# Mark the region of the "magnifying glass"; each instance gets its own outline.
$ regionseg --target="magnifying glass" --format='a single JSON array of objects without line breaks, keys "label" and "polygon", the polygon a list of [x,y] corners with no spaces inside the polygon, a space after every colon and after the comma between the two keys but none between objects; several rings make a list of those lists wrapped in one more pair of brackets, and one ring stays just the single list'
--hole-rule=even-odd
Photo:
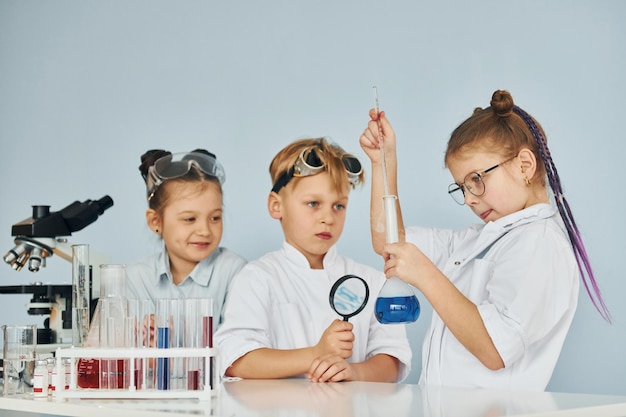
[{"label": "magnifying glass", "polygon": [[369,288],[367,283],[359,276],[349,274],[338,279],[331,288],[329,296],[329,301],[331,306],[337,314],[343,317],[343,321],[346,321],[363,310],[367,303],[369,296]]}]

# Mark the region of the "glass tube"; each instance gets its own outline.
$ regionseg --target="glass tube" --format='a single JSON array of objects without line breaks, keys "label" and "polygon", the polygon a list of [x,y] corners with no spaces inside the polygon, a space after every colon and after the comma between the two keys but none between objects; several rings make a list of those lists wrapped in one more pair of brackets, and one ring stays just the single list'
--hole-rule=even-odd
[{"label": "glass tube", "polygon": [[[125,338],[126,334],[125,327],[128,309],[126,295],[125,297],[126,265],[122,264],[102,264],[100,267],[100,297],[98,303],[104,303],[103,308],[100,312],[101,328],[101,341],[107,344],[102,347],[125,347]],[[108,361],[104,361],[108,368],[107,370],[101,369],[101,374],[104,378],[105,371],[108,371],[108,389],[114,389],[128,388],[124,383],[130,379],[126,376],[125,370],[130,368],[127,360],[121,359],[111,359]]]},{"label": "glass tube", "polygon": [[[184,346],[191,348],[197,348],[201,347],[202,323],[199,308],[200,303],[198,298],[190,298],[185,300],[185,323]],[[186,386],[188,390],[200,390],[200,379],[201,370],[199,358],[193,357],[185,359]]]},{"label": "glass tube", "polygon": [[[115,347],[115,318],[110,316],[113,309],[113,304],[110,299],[102,298],[98,301],[99,317],[99,347],[107,348],[108,347]],[[117,375],[117,359],[101,358],[99,365],[99,375],[100,373],[99,385],[100,389],[115,389],[119,387],[115,378]]]},{"label": "glass tube", "polygon": [[89,245],[85,244],[80,244],[76,245],[72,245],[72,342],[74,346],[81,347],[85,346],[89,331],[90,297],[90,275],[89,252]]},{"label": "glass tube", "polygon": [[[140,346],[147,348],[151,348],[156,347],[155,320],[155,307],[153,301],[148,299],[143,299],[140,303],[141,312],[140,313],[141,321],[140,332]],[[142,358],[142,373],[141,377],[142,381],[141,389],[154,389],[155,385],[155,378],[156,374],[155,369],[155,363],[154,359]]]},{"label": "glass tube", "polygon": [[[128,307],[128,314],[125,321],[125,329],[126,333],[125,338],[125,346],[128,348],[137,348],[141,346],[141,307],[140,300],[136,299],[127,299]],[[142,385],[141,379],[142,373],[142,360],[138,358],[133,359],[134,364],[133,368],[134,372],[132,376],[128,371],[125,376],[124,386],[138,388]]]},{"label": "glass tube", "polygon": [[[170,312],[171,304],[170,299],[157,299],[156,326],[156,338],[157,348],[166,349],[170,347],[171,314]],[[166,357],[157,358],[156,386],[158,390],[170,390],[170,360]]]},{"label": "glass tube", "polygon": [[[185,299],[174,298],[170,300],[170,348],[178,348],[183,347],[184,333],[184,303]],[[178,357],[174,357],[170,359],[170,389],[184,389],[184,358]]]},{"label": "glass tube", "polygon": [[[199,301],[199,308],[202,326],[201,330],[202,334],[202,347],[213,347],[213,300],[210,298],[201,298]],[[207,382],[212,390],[215,386],[215,365],[214,356],[209,359],[209,381],[202,381],[204,386]]]}]

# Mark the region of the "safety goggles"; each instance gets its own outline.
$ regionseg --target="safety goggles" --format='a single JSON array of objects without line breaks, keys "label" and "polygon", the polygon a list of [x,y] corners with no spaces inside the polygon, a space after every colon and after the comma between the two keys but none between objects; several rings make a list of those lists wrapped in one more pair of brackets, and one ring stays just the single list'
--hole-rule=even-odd
[{"label": "safety goggles", "polygon": [[189,172],[193,165],[206,175],[217,179],[221,186],[225,180],[225,173],[223,167],[216,159],[214,155],[197,152],[190,152],[188,153],[180,153],[167,155],[160,158],[148,169],[148,174],[146,182],[148,193],[148,201],[152,197],[157,188],[165,181],[183,176]]},{"label": "safety goggles", "polygon": [[[319,157],[314,147],[302,151],[292,168],[279,177],[272,189],[273,192],[277,192],[282,188],[286,186],[293,177],[298,177],[311,176],[317,174],[325,169],[325,163]],[[344,154],[341,158],[351,184],[356,184],[362,172],[362,167],[358,159],[352,155],[348,154]]]}]

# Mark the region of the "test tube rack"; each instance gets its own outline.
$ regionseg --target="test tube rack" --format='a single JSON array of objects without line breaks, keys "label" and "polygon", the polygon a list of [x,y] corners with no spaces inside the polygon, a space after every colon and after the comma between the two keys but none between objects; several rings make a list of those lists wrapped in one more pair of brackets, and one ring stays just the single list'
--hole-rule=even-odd
[{"label": "test tube rack", "polygon": [[[69,388],[66,389],[65,384],[58,384],[55,390],[56,399],[74,398],[91,399],[159,399],[190,398],[209,402],[213,390],[210,381],[210,360],[217,355],[217,348],[119,348],[72,347],[68,348],[57,348],[56,353],[56,367],[58,375],[64,375],[63,363],[62,358],[71,358],[71,368]],[[204,361],[204,378],[205,384],[203,388],[198,390],[176,389],[161,390],[157,389],[138,388],[135,379],[135,361],[130,359],[151,359],[155,358],[198,358]],[[130,384],[128,389],[103,389],[78,387],[77,363],[79,359],[92,359],[92,358],[113,360],[128,359]]]}]

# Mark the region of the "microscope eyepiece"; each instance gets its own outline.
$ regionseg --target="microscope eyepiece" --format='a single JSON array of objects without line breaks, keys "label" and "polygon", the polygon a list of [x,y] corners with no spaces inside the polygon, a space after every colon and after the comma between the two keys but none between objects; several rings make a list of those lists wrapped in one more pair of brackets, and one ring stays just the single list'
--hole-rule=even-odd
[{"label": "microscope eyepiece", "polygon": [[65,208],[60,212],[71,232],[77,231],[96,221],[99,215],[103,214],[106,209],[110,208],[113,204],[113,200],[108,196],[106,196],[97,201],[87,200],[82,203],[75,202],[75,203]]},{"label": "microscope eyepiece", "polygon": [[50,206],[46,205],[33,205],[32,208],[32,217],[33,219],[37,219],[45,217],[50,214]]}]

